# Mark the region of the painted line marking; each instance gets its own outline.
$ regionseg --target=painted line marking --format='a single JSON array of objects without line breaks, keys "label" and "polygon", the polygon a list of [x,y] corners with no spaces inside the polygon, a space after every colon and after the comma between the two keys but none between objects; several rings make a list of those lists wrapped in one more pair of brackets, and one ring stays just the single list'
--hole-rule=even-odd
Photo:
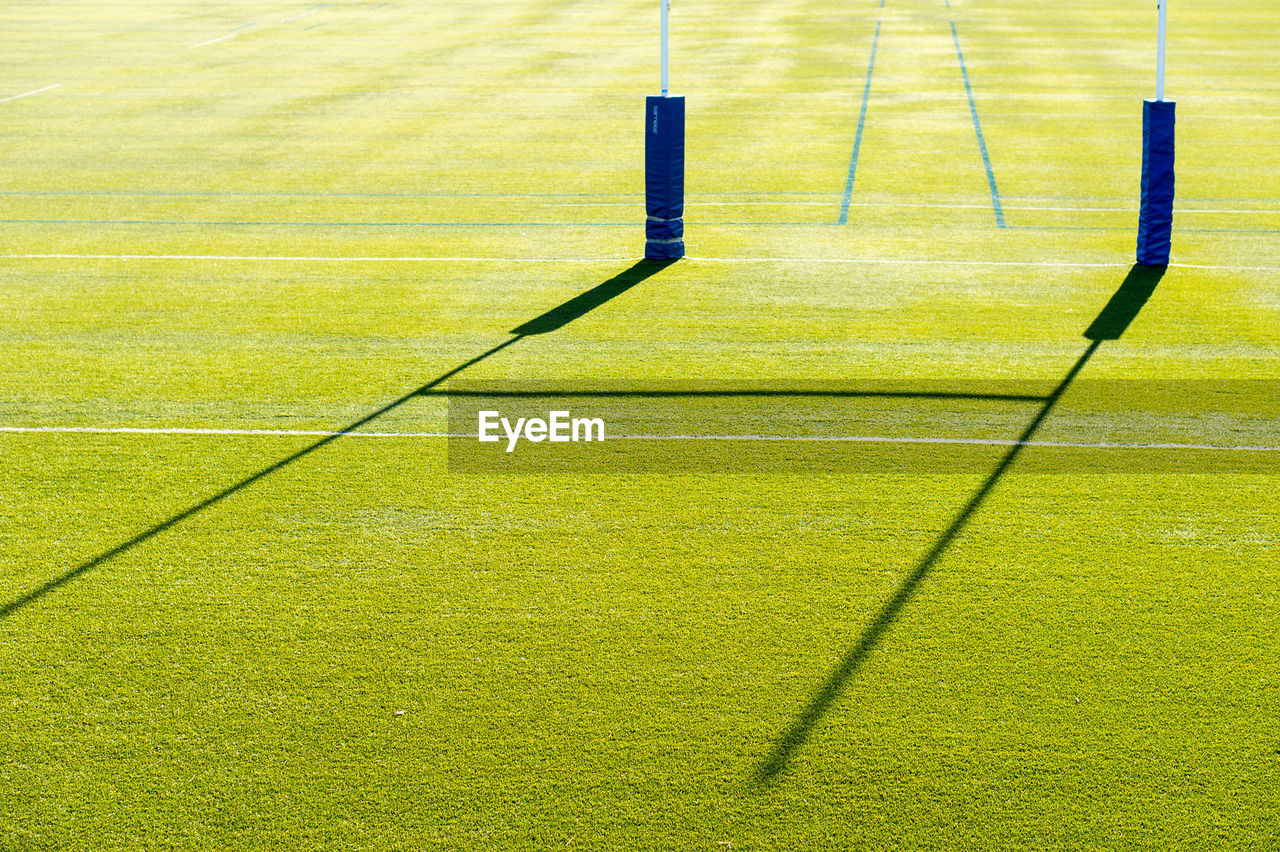
[{"label": "painted line marking", "polygon": [[[126,261],[195,261],[379,263],[594,263],[634,263],[642,258],[638,256],[583,258],[444,256],[267,256],[233,255],[22,253],[0,254],[0,260],[103,260]],[[707,257],[685,256],[685,262],[728,263],[912,265],[941,266],[994,266],[999,267],[1128,269],[1132,262],[1014,261],[947,259],[873,258],[759,257]],[[1171,268],[1240,272],[1280,272],[1280,266],[1175,263],[1168,264]]]},{"label": "painted line marking", "polygon": [[[510,199],[569,198],[595,197],[591,194],[495,193],[372,193],[228,192],[94,191],[44,191],[0,190],[0,197],[79,197],[242,198],[313,198],[402,199],[408,201],[427,198]],[[1139,206],[1063,206],[1043,203],[1031,204],[1009,203],[1015,196],[1001,195],[1003,210],[1061,212],[1137,213]],[[916,202],[888,200],[849,201],[849,207],[907,209],[990,209],[990,202],[956,203]],[[774,206],[827,207],[831,201],[795,200],[702,200],[695,196],[687,196],[686,206],[697,207]],[[600,194],[613,200],[570,202],[539,202],[535,206],[548,208],[573,207],[629,208],[643,203],[643,197],[618,194]],[[1266,215],[1280,214],[1280,208],[1208,208],[1175,206],[1174,212],[1180,214]],[[763,195],[836,198],[835,193],[740,193],[747,199]],[[1043,199],[1043,200],[1098,201],[1122,201],[1122,199],[1072,199]],[[733,198],[736,193],[713,193],[710,198]],[[1261,200],[1238,203],[1267,203]],[[1042,200],[1024,196],[1023,200]]]},{"label": "painted line marking", "polygon": [[[1030,440],[901,436],[828,436],[701,434],[652,435],[648,434],[621,434],[608,436],[608,440],[843,443],[986,446],[1005,447],[1023,446],[1028,447],[1082,449],[1250,452],[1280,452],[1280,446],[1254,445],[1228,445],[1167,442],[1149,443],[1081,442]],[[2,426],[0,433],[17,434],[73,434],[162,436],[166,435],[287,437],[341,437],[395,439],[479,439],[476,433],[425,432],[372,432],[316,430],[155,427],[76,427]]]},{"label": "painted line marking", "polygon": [[431,433],[425,432],[403,433],[377,432],[350,432],[326,430],[244,429],[161,427],[28,427],[6,426],[0,428],[0,433],[99,434],[110,435],[116,434],[131,435],[178,435],[312,437],[350,436],[355,437],[452,437],[447,433]]},{"label": "painted line marking", "polygon": [[[701,207],[724,206],[732,207],[747,206],[805,206],[828,207],[831,202],[821,201],[701,201],[686,199],[686,208],[693,207]],[[568,207],[631,207],[643,204],[642,198],[634,201],[580,202],[545,202],[536,206],[553,208]],[[986,208],[985,204],[980,206]]]},{"label": "painted line marking", "polygon": [[[1013,199],[1024,201],[1049,202],[1064,202],[1121,203],[1131,201],[1129,197],[1077,196],[1027,196],[1003,195],[1004,200]],[[1201,197],[1188,196],[1177,200],[1184,204],[1280,204],[1280,199],[1272,198],[1241,198]]]},{"label": "painted line marking", "polygon": [[297,20],[315,14],[320,10],[314,9],[281,19],[278,23],[282,24]]},{"label": "painted line marking", "polygon": [[974,126],[988,181],[992,205],[999,228],[1005,228],[1006,224],[999,194],[983,132],[981,126],[975,100],[958,38],[955,22],[951,20],[950,25],[960,66]]},{"label": "painted line marking", "polygon": [[408,262],[412,263],[435,262],[453,262],[544,263],[610,263],[633,262],[640,260],[639,256],[627,257],[576,258],[518,257],[416,256],[270,256],[159,254],[78,254],[53,253],[49,254],[10,254],[0,255],[0,259],[26,260],[67,259],[133,261],[135,260],[188,261],[307,262]]},{"label": "painted line marking", "polygon": [[874,69],[882,23],[877,21],[865,82],[853,148],[837,224],[842,225],[847,224],[851,195],[853,190],[861,144],[863,136],[867,113]]},{"label": "painted line marking", "polygon": [[[1072,212],[1093,212],[1134,213],[1138,212],[1138,206],[1114,207],[1078,207],[1007,204],[1007,196],[1002,201],[1002,209],[1023,211]],[[856,202],[852,206],[935,209],[988,209],[991,204],[950,204],[893,202]],[[1174,212],[1180,214],[1221,214],[1240,215],[1273,214],[1280,213],[1280,209],[1216,209],[1182,208],[1175,206]],[[777,202],[781,204],[802,204],[814,202]],[[698,206],[706,206],[705,202]]]},{"label": "painted line marking", "polygon": [[236,37],[241,33],[237,32],[233,32],[222,36],[191,45],[189,49],[193,49],[225,41]]},{"label": "painted line marking", "polygon": [[[1070,207],[1009,205],[1006,209],[1028,211],[1073,212],[1113,212],[1134,213],[1138,212],[1139,207]],[[1180,214],[1228,214],[1232,215],[1255,214],[1273,214],[1280,213],[1279,209],[1214,209],[1180,208],[1175,206],[1174,212]]]},{"label": "painted line marking", "polygon": [[[0,219],[0,223],[20,225],[105,225],[171,227],[197,226],[202,227],[251,227],[390,228],[472,228],[489,227],[493,228],[544,227],[636,227],[636,222],[455,222],[433,221],[282,221],[188,220],[100,219]],[[703,222],[697,224],[716,226],[769,226],[786,225],[825,226],[831,223],[814,222]]]},{"label": "painted line marking", "polygon": [[[29,225],[100,225],[164,227],[220,227],[323,228],[623,228],[636,228],[638,223],[634,221],[602,222],[552,222],[542,221],[496,222],[398,221],[219,221],[179,220],[0,219],[0,224]],[[711,221],[690,219],[686,224],[704,227],[789,227],[828,228],[836,227],[834,223],[826,221]]]},{"label": "painted line marking", "polygon": [[[1127,450],[1168,450],[1280,452],[1280,446],[1250,445],[1227,445],[1184,443],[1141,443],[1079,442],[1003,439],[872,436],[796,436],[774,435],[613,435],[606,439],[705,441],[811,442],[818,443],[862,443],[1020,447]],[[449,437],[477,437],[472,434]]]},{"label": "painted line marking", "polygon": [[[1020,261],[973,260],[955,259],[859,258],[803,258],[799,257],[779,258],[703,257],[686,256],[687,261],[730,263],[860,264],[913,265],[943,265],[1054,268],[1130,268],[1133,264],[1129,262]],[[1275,272],[1280,270],[1280,266],[1268,266],[1217,264],[1175,263],[1168,264],[1170,268],[1200,269],[1205,270]]]},{"label": "painted line marking", "polygon": [[[0,219],[0,225],[95,225],[148,226],[152,228],[635,228],[635,221],[267,221],[132,219]],[[830,221],[715,221],[686,216],[687,224],[710,228],[840,228],[841,223]],[[1126,230],[1120,226],[1092,225],[1008,225],[1001,216],[1001,228],[1028,230]],[[1236,228],[1188,228],[1184,225],[1180,232],[1236,234],[1276,234],[1276,229]],[[951,210],[986,209],[987,205],[918,205],[924,209]],[[695,210],[704,205],[691,201],[688,209]],[[914,205],[883,205],[887,210]],[[1257,214],[1262,211],[1242,210],[1239,214]],[[1054,211],[1049,206],[1033,210]],[[1199,211],[1174,211],[1184,215]],[[882,205],[859,205],[859,207],[874,207]],[[1063,208],[1060,212],[1074,212]],[[1019,206],[1009,210],[1021,210]]]},{"label": "painted line marking", "polygon": [[64,85],[59,83],[50,85],[34,90],[11,96],[0,98],[0,103],[11,101],[31,96],[58,88]]},{"label": "painted line marking", "polygon": [[[990,202],[951,204],[941,203],[880,201],[858,202],[846,201],[843,209],[852,208],[933,209],[945,210],[990,209]],[[1138,213],[1138,205],[1123,207],[1078,207],[1009,204],[1005,195],[1002,199],[1002,209],[1008,211],[1034,211],[1080,213]],[[702,201],[687,199],[685,207],[803,206],[828,206],[829,202],[780,200],[776,201]],[[1174,212],[1178,214],[1208,214],[1241,215],[1280,214],[1280,209],[1216,209],[1182,208],[1175,206]],[[544,202],[536,206],[552,208],[569,207],[630,207],[640,203],[636,201],[603,201],[599,202]]]},{"label": "painted line marking", "polygon": [[[61,197],[185,197],[204,198],[210,197],[259,198],[354,198],[415,200],[425,198],[470,198],[493,199],[528,198],[584,198],[589,197],[626,198],[644,202],[643,194],[615,193],[469,193],[447,192],[319,192],[179,191],[135,190],[9,190],[0,192],[4,196]],[[830,196],[830,193],[708,193],[716,197],[771,195],[798,196]]]},{"label": "painted line marking", "polygon": [[[614,201],[584,202],[582,206],[624,206],[643,203],[644,195],[628,193],[508,193],[412,192],[294,192],[111,190],[0,190],[2,197],[129,197],[198,198],[318,198],[401,199],[409,201],[427,198],[480,199],[602,198]],[[1114,204],[1127,204],[1131,199],[1107,197],[1013,196],[1001,194],[1002,204],[1007,209],[1033,209],[1077,211],[1137,212],[1137,205],[1118,207],[1065,207],[1048,204],[1052,202],[1084,202]],[[1263,214],[1280,212],[1279,199],[1199,198],[1179,198],[1179,204],[1267,204],[1273,207],[1237,207],[1229,209],[1203,209],[1175,206],[1175,212]],[[732,201],[706,200],[765,197],[838,199],[840,194],[829,192],[709,192],[686,195],[692,204],[732,204]],[[851,202],[851,206],[875,206],[919,208],[988,208],[989,202],[958,203],[910,202],[887,199]],[[831,201],[794,201],[798,205],[826,205]],[[1043,206],[1009,205],[1009,201],[1032,202]],[[764,204],[789,202],[780,200],[741,203]]]},{"label": "painted line marking", "polygon": [[815,263],[819,264],[944,265],[977,266],[1109,268],[1127,268],[1133,265],[1128,262],[1067,262],[1045,261],[1007,261],[985,260],[947,259],[865,258],[797,258],[700,257],[686,256],[685,260],[718,263]]},{"label": "painted line marking", "polygon": [[[1059,225],[1009,225],[1009,229],[1029,231],[1080,231],[1103,232],[1127,232],[1132,231],[1132,227],[1122,226],[1081,226]],[[1229,234],[1258,235],[1273,235],[1280,234],[1280,230],[1272,229],[1210,228],[1187,227],[1183,226],[1176,229],[1181,233],[1206,233]]]}]

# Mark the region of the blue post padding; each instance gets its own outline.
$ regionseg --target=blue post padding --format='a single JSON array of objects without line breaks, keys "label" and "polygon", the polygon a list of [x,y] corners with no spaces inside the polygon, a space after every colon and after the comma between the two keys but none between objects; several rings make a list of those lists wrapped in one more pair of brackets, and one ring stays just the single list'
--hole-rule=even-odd
[{"label": "blue post padding", "polygon": [[1166,266],[1170,257],[1175,180],[1175,102],[1149,100],[1144,101],[1143,118],[1143,156],[1141,180],[1141,195],[1136,254],[1138,263],[1147,266]]},{"label": "blue post padding", "polygon": [[684,145],[685,103],[683,97],[669,97],[651,96],[646,99],[645,162],[646,208],[647,216],[645,258],[660,260],[678,259],[684,256],[683,227],[684,176]]}]

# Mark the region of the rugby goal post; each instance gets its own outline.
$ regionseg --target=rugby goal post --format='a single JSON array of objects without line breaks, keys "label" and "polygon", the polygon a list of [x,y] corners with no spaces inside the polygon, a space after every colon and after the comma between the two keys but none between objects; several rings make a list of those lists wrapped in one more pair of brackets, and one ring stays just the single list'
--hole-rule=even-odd
[{"label": "rugby goal post", "polygon": [[661,95],[646,97],[645,154],[646,237],[645,259],[672,260],[683,257],[685,252],[683,226],[685,144],[685,104],[683,96],[672,96],[669,92],[669,30],[670,0],[660,0],[660,57]]},{"label": "rugby goal post", "polygon": [[1158,16],[1157,33],[1156,98],[1143,101],[1143,149],[1136,259],[1139,264],[1146,266],[1167,266],[1170,257],[1175,183],[1175,102],[1165,98],[1165,60],[1167,33],[1167,0],[1157,0]]}]

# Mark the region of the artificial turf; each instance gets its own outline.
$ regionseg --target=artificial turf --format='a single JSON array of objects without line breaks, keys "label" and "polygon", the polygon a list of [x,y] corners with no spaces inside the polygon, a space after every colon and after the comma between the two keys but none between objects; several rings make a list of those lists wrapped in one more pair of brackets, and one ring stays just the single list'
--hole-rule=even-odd
[{"label": "artificial turf", "polygon": [[[27,3],[1,9],[0,112],[8,137],[0,188],[0,428],[0,470],[0,846],[6,849],[353,849],[1274,848],[1280,790],[1280,513],[1270,455],[1202,470],[1171,451],[1116,468],[1033,467],[1049,448],[987,447],[981,464],[819,469],[737,463],[731,447],[703,465],[502,475],[456,469],[444,438],[448,387],[1024,389],[1044,400],[982,408],[978,426],[951,403],[880,405],[874,425],[936,437],[1002,437],[1054,437],[1276,445],[1274,380],[1280,360],[1280,78],[1274,67],[1280,12],[1259,0],[1226,0],[1173,10],[1169,89],[1179,108],[1179,196],[1172,266],[1101,335],[1085,336],[1131,277],[1142,99],[1150,94],[1154,17],[1095,1],[1051,9],[1028,0],[710,2],[674,10],[674,88],[689,97],[688,258],[599,297],[573,301],[633,271],[642,242],[642,98],[656,86],[656,4],[510,0],[464,4]],[[1070,413],[1108,388],[1116,388],[1102,421]],[[782,425],[796,403],[769,397],[754,414]],[[349,426],[399,437],[331,436]]]}]

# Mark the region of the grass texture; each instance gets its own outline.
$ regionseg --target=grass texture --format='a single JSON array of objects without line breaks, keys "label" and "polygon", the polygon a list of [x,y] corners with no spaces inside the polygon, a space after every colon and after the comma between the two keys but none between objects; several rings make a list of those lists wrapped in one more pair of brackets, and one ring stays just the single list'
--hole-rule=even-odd
[{"label": "grass texture", "polygon": [[[1094,0],[1049,6],[1029,0],[710,0],[673,9],[673,90],[688,96],[688,259],[641,273],[643,97],[657,89],[657,3],[526,0],[426,3],[74,2],[0,8],[0,119],[5,129],[0,220],[0,849],[1272,849],[1280,842],[1280,520],[1275,464],[1024,471],[1048,450],[998,446],[978,468],[808,469],[723,463],[691,470],[567,470],[508,476],[454,470],[443,438],[448,386],[685,387],[1033,388],[1040,401],[993,405],[983,436],[1054,437],[1079,388],[1121,387],[1105,427],[1071,436],[1278,445],[1274,383],[1280,362],[1280,10],[1263,0],[1208,0],[1171,9],[1169,94],[1179,102],[1178,194],[1172,265],[1161,277],[1132,272],[1143,98],[1154,90],[1154,12]],[[949,402],[887,404],[906,433],[953,439],[971,434]],[[345,428],[401,437],[332,436]]]}]

